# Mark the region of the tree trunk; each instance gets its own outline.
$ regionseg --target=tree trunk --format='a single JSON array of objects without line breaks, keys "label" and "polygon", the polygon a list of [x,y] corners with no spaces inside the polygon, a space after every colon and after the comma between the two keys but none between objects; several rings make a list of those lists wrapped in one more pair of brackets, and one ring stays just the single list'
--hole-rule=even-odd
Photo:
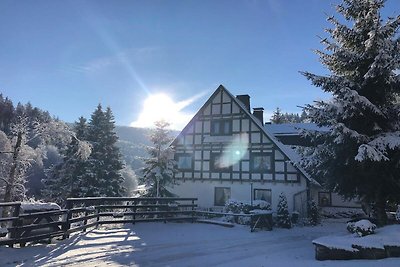
[{"label": "tree trunk", "polygon": [[374,212],[374,216],[379,226],[383,226],[387,224],[386,205],[386,199],[382,193],[381,187],[380,186],[376,192],[375,199]]},{"label": "tree trunk", "polygon": [[17,161],[22,142],[22,132],[18,132],[16,144],[14,147],[13,154],[12,164],[8,181],[6,184],[4,199],[4,202],[12,202],[13,198],[13,196],[12,191],[15,186],[15,178],[17,167]]}]

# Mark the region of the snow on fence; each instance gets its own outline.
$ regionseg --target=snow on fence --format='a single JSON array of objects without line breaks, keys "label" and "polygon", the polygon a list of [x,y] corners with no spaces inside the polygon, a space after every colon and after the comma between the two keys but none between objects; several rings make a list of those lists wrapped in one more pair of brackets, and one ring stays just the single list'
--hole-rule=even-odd
[{"label": "snow on fence", "polygon": [[91,198],[71,198],[67,200],[65,209],[60,209],[49,211],[36,211],[28,213],[22,213],[21,203],[17,202],[9,203],[0,203],[0,208],[8,208],[13,210],[10,217],[0,218],[0,245],[7,245],[12,246],[19,243],[21,246],[25,246],[25,242],[47,240],[56,237],[68,238],[71,233],[78,231],[84,231],[88,228],[106,224],[133,223],[139,222],[162,221],[166,223],[168,221],[179,221],[188,220],[194,223],[195,218],[196,198],[139,198],[117,197],[93,197]]}]

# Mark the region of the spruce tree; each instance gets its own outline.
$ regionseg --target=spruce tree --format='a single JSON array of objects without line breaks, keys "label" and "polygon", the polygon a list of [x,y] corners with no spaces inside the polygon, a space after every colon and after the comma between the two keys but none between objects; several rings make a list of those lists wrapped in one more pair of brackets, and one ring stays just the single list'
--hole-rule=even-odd
[{"label": "spruce tree", "polygon": [[114,119],[111,111],[108,107],[104,113],[101,106],[100,103],[95,111],[94,111],[88,124],[87,139],[92,145],[92,152],[89,158],[83,186],[84,194],[86,196],[120,196],[124,193],[124,189],[122,185],[123,179],[121,172],[123,165],[119,149],[116,145],[118,138],[114,130]]},{"label": "spruce tree", "polygon": [[271,122],[275,124],[279,124],[284,123],[283,115],[280,108],[278,107],[277,107],[273,114],[271,118]]},{"label": "spruce tree", "polygon": [[308,204],[308,215],[310,224],[314,226],[318,225],[320,222],[320,216],[317,204],[316,203],[313,199],[311,199]]},{"label": "spruce tree", "polygon": [[88,135],[88,131],[87,120],[82,116],[78,119],[77,123],[76,121],[74,127],[74,131],[75,133],[77,138],[81,140],[86,140],[86,139]]},{"label": "spruce tree", "polygon": [[75,122],[74,129],[75,133],[67,147],[62,153],[64,160],[52,168],[47,174],[47,178],[43,182],[46,187],[42,190],[45,197],[58,203],[61,203],[68,198],[75,197],[84,197],[85,195],[84,187],[88,164],[87,159],[91,152],[90,148],[86,147],[87,151],[82,151],[82,142],[79,140],[84,140],[87,132],[87,128],[86,119],[80,116],[79,121]]},{"label": "spruce tree", "polygon": [[150,140],[154,145],[147,147],[147,150],[149,157],[143,159],[145,166],[142,170],[141,182],[149,188],[146,196],[157,197],[171,197],[175,195],[168,191],[167,186],[173,184],[173,176],[176,169],[176,164],[173,158],[174,151],[170,144],[172,140],[169,128],[170,123],[163,121],[158,121],[154,123],[156,128],[150,133]]},{"label": "spruce tree", "polygon": [[82,189],[83,181],[86,171],[86,160],[79,152],[79,143],[77,139],[73,138],[71,142],[63,153],[63,162],[53,167],[47,175],[47,179],[43,181],[45,187],[42,191],[43,195],[47,198],[60,204],[68,198],[75,197],[83,197]]},{"label": "spruce tree", "polygon": [[303,151],[302,166],[328,188],[347,198],[357,197],[374,204],[375,216],[382,225],[386,222],[385,204],[387,200],[400,200],[400,129],[400,105],[398,99],[400,91],[400,80],[398,70],[400,66],[400,40],[398,35],[400,16],[388,19],[385,23],[381,20],[380,11],[384,4],[384,0],[345,0],[337,7],[337,11],[345,18],[343,23],[334,17],[329,17],[328,21],[333,24],[333,28],[325,30],[331,36],[321,41],[326,51],[317,51],[322,63],[331,73],[325,77],[307,72],[301,73],[315,85],[333,96],[330,101],[317,101],[312,105],[307,105],[305,109],[312,121],[331,130],[324,132],[305,132],[306,136],[311,138],[313,146]]},{"label": "spruce tree", "polygon": [[287,199],[284,193],[283,192],[279,195],[279,199],[277,209],[277,222],[280,227],[287,228],[291,228],[291,222],[289,213],[288,208]]}]

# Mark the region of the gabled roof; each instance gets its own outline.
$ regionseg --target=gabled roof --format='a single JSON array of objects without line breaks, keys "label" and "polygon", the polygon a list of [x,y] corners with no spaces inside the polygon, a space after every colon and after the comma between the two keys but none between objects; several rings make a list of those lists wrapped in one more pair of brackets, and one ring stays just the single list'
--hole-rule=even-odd
[{"label": "gabled roof", "polygon": [[268,132],[272,133],[274,136],[278,136],[282,135],[286,136],[293,135],[300,135],[300,131],[304,129],[304,130],[317,131],[324,132],[329,130],[329,128],[325,127],[319,127],[317,124],[313,123],[284,123],[280,124],[265,124],[264,126]]},{"label": "gabled roof", "polygon": [[321,185],[317,181],[312,178],[307,172],[296,164],[299,155],[291,149],[287,147],[277,140],[274,135],[265,129],[264,125],[246,108],[244,104],[240,101],[226,89],[223,85],[219,85],[219,87],[215,91],[205,103],[194,116],[172,143],[175,144],[177,140],[186,130],[193,122],[202,112],[212,100],[219,92],[224,92],[231,97],[232,101],[240,107],[245,114],[249,116],[252,121],[259,129],[262,132],[277,146],[281,153],[285,155],[293,164],[303,175],[307,180],[316,185]]}]

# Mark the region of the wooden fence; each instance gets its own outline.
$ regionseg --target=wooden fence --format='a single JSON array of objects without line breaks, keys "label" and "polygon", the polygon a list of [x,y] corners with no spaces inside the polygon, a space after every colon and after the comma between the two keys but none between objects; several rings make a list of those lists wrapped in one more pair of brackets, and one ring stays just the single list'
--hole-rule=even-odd
[{"label": "wooden fence", "polygon": [[12,246],[19,243],[23,247],[26,242],[35,241],[50,240],[54,237],[68,238],[71,233],[78,231],[86,231],[87,228],[94,227],[105,224],[112,224],[144,222],[159,221],[165,222],[170,221],[195,221],[196,198],[140,198],[118,197],[93,197],[91,198],[71,198],[67,200],[65,209],[51,211],[37,212],[25,214],[21,212],[21,203],[17,202],[7,203],[0,203],[0,208],[6,208],[11,210],[10,216],[5,218],[0,218],[1,229],[7,229],[7,232],[0,232],[0,245],[7,245]]}]

